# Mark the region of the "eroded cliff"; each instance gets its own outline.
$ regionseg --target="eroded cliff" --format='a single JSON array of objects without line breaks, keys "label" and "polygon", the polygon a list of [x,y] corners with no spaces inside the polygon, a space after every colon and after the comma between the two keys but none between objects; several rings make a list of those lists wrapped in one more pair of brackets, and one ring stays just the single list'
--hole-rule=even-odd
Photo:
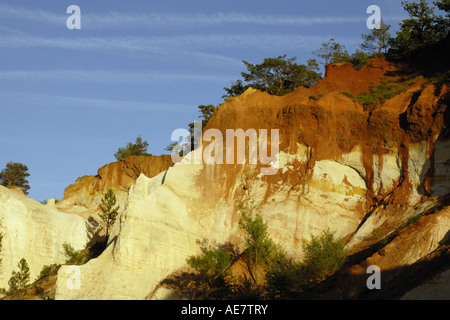
[{"label": "eroded cliff", "polygon": [[[364,253],[345,274],[352,278],[345,282],[360,281],[349,288],[340,283],[338,297],[358,297],[364,289],[358,276],[365,272],[364,266],[371,262],[377,263],[387,271],[410,265],[426,257],[447,241],[450,221],[446,204],[450,186],[448,84],[405,69],[403,65],[376,58],[358,72],[349,64],[327,66],[327,75],[312,89],[301,88],[280,98],[250,89],[240,96],[228,100],[218,108],[205,129],[217,129],[226,137],[226,129],[279,129],[278,173],[271,175],[261,175],[262,164],[197,164],[179,163],[151,178],[141,174],[129,191],[126,209],[113,227],[110,244],[101,256],[81,266],[81,290],[67,289],[67,275],[64,267],[59,271],[56,293],[57,299],[134,299],[170,297],[170,292],[157,285],[167,276],[185,266],[187,256],[199,253],[197,240],[208,239],[217,243],[231,242],[239,245],[242,240],[238,227],[237,204],[252,201],[261,204],[261,212],[268,225],[271,237],[291,254],[301,258],[301,242],[328,229],[344,239],[353,257]],[[395,85],[396,93],[371,105],[364,105],[357,97],[383,84]],[[384,254],[365,250],[385,239]],[[404,228],[413,217],[426,216],[414,229]]]}]

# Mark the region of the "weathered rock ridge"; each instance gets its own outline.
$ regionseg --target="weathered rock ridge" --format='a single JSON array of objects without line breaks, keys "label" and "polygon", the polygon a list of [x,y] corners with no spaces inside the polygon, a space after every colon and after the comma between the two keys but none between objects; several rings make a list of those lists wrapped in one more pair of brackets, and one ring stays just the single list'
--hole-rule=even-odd
[{"label": "weathered rock ridge", "polygon": [[173,164],[170,156],[164,155],[159,156],[131,156],[119,161],[108,164],[99,169],[96,176],[85,176],[78,178],[76,182],[66,188],[63,199],[57,203],[58,208],[64,210],[83,211],[87,209],[97,209],[105,192],[110,188],[114,190],[123,209],[127,197],[128,191],[140,174],[144,174],[148,177],[152,177],[169,168]]},{"label": "weathered rock ridge", "polygon": [[[358,72],[348,64],[327,66],[327,75],[312,89],[301,88],[280,98],[250,89],[240,96],[228,100],[218,108],[205,129],[214,128],[226,135],[226,129],[279,129],[280,145],[278,174],[262,176],[260,172],[261,165],[207,164],[176,164],[151,178],[141,174],[129,191],[126,208],[114,225],[109,246],[99,257],[81,266],[82,289],[72,291],[66,286],[68,276],[64,267],[59,270],[56,292],[56,299],[122,299],[167,298],[166,291],[157,288],[160,281],[185,265],[187,256],[200,253],[196,240],[207,239],[221,243],[228,241],[239,244],[241,240],[238,225],[237,204],[253,200],[262,205],[261,212],[268,225],[271,236],[291,254],[301,258],[301,241],[328,229],[336,232],[336,236],[344,238],[352,254],[360,253],[381,240],[386,239],[415,217],[422,215],[427,216],[412,230],[407,228],[386,246],[384,256],[375,252],[364,261],[357,261],[347,275],[364,273],[364,267],[371,261],[388,270],[410,265],[432,253],[441,244],[448,240],[450,217],[444,205],[450,190],[449,85],[430,81],[418,75],[403,77],[405,71],[401,66],[376,58]],[[367,110],[343,91],[358,95],[384,80],[409,82],[406,89],[375,108]],[[108,174],[108,182],[98,177],[87,184],[91,189],[122,185],[124,180]],[[356,285],[339,293],[343,297],[357,297],[362,289]]]}]

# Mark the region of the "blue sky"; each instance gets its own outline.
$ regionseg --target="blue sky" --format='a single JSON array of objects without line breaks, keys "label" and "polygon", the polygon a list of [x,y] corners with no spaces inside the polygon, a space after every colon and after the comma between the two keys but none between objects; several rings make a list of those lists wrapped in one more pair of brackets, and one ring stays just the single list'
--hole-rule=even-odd
[{"label": "blue sky", "polygon": [[[384,22],[392,25],[392,31],[398,30],[398,23],[406,16],[399,1],[338,1],[334,0],[298,1],[273,0],[207,1],[96,1],[66,0],[52,1],[0,1],[0,169],[4,168],[8,161],[21,162],[29,167],[30,197],[39,201],[50,198],[62,199],[65,188],[81,176],[96,174],[98,168],[115,160],[114,155],[118,148],[135,139],[139,135],[150,144],[148,151],[156,155],[164,153],[164,147],[169,144],[172,131],[178,128],[184,128],[198,117],[197,106],[201,104],[221,104],[225,88],[245,70],[242,59],[257,64],[267,57],[275,57],[286,53],[289,57],[296,56],[299,63],[306,63],[307,59],[315,57],[310,53],[332,37],[345,46],[352,53],[361,42],[361,34],[370,32],[366,26],[368,6],[374,4],[380,6]],[[67,7],[73,4],[81,8],[81,30],[70,30],[66,28]]]}]

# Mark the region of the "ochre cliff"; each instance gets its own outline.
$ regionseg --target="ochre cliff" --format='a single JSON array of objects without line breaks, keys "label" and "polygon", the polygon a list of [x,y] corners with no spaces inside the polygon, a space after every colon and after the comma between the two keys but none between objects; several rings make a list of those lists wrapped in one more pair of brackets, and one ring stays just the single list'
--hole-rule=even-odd
[{"label": "ochre cliff", "polygon": [[[69,290],[65,285],[67,278],[64,267],[59,271],[56,294],[57,299],[119,299],[168,298],[170,293],[157,285],[167,276],[185,266],[187,256],[200,253],[196,240],[207,239],[220,243],[231,242],[239,246],[243,238],[239,230],[237,204],[252,201],[261,205],[261,211],[273,239],[294,256],[301,257],[301,242],[328,229],[344,239],[351,254],[353,265],[337,283],[339,288],[332,297],[359,297],[364,290],[364,267],[372,262],[381,266],[394,278],[396,269],[404,268],[428,257],[438,248],[447,243],[450,218],[446,204],[450,189],[449,84],[435,79],[429,79],[401,64],[375,58],[358,72],[349,64],[327,66],[325,78],[312,88],[300,88],[282,97],[273,96],[251,89],[238,97],[229,99],[217,109],[205,129],[218,129],[225,138],[227,129],[279,129],[279,169],[275,175],[261,175],[262,164],[190,164],[186,161],[164,169],[165,161],[159,168],[165,171],[153,177],[141,175],[129,191],[126,209],[113,227],[110,244],[101,256],[81,267],[83,284],[81,290]],[[113,170],[86,181],[88,188],[97,191],[110,187],[127,186],[132,179],[114,173],[125,171],[123,163],[112,165]],[[394,96],[372,107],[364,107],[355,97],[383,83],[391,83],[403,88]],[[369,249],[384,240],[383,254]],[[423,220],[405,229],[412,219],[424,216]],[[344,284],[353,283],[351,289]]]},{"label": "ochre cliff", "polygon": [[85,176],[78,178],[75,183],[67,187],[64,193],[64,197],[58,203],[59,208],[65,210],[71,209],[75,206],[80,208],[77,210],[82,211],[88,209],[97,209],[103,195],[110,187],[116,192],[123,209],[125,204],[128,191],[140,174],[144,174],[148,177],[152,177],[169,168],[173,163],[170,156],[165,155],[159,156],[130,156],[123,160],[111,163],[104,166],[99,169],[96,176]]}]

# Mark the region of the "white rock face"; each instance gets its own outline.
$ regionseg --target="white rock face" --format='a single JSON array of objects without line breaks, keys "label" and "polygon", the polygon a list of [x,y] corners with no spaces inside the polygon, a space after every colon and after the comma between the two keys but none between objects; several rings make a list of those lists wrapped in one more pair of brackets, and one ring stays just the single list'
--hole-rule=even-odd
[{"label": "white rock face", "polygon": [[81,289],[75,290],[68,288],[67,283],[71,275],[65,266],[59,270],[56,292],[56,299],[144,299],[164,277],[185,264],[187,257],[200,252],[197,240],[206,238],[224,242],[231,228],[230,217],[206,203],[202,201],[200,192],[196,192],[193,179],[200,169],[202,165],[188,165],[180,164],[150,179],[141,174],[130,191],[127,210],[117,219],[112,231],[108,248],[99,258],[90,261],[81,267]]},{"label": "white rock face", "polygon": [[[355,207],[363,200],[366,191],[365,182],[357,172],[352,168],[333,160],[316,161],[313,174],[306,187],[302,187],[295,191],[284,190],[272,198],[263,206],[262,211],[269,226],[269,230],[274,239],[283,245],[289,253],[301,256],[300,245],[303,240],[309,240],[311,235],[319,236],[326,228],[336,233],[336,237],[344,237],[353,231],[361,221],[362,215],[354,212]],[[259,187],[264,191],[264,186]]]},{"label": "white rock face", "polygon": [[89,240],[89,232],[84,219],[78,216],[61,212],[50,206],[46,206],[21,194],[0,186],[0,231],[3,235],[2,248],[0,255],[2,262],[0,269],[0,288],[9,289],[8,282],[11,276],[12,271],[18,271],[17,264],[22,258],[26,259],[30,269],[30,280],[34,281],[41,271],[43,266],[55,263],[63,263],[65,258],[62,252],[62,244],[66,242],[70,244],[77,250],[84,248]]},{"label": "white rock face", "polygon": [[[81,273],[81,288],[76,290],[70,289],[67,284],[71,274],[65,266],[60,269],[57,282],[56,299],[144,299],[154,290],[159,282],[176,270],[186,265],[186,258],[200,252],[197,240],[207,239],[221,244],[232,240],[239,243],[241,236],[238,229],[238,217],[235,202],[228,203],[225,196],[221,194],[223,186],[211,186],[211,190],[201,190],[195,180],[202,171],[202,165],[178,164],[172,168],[151,179],[141,175],[129,192],[127,209],[115,223],[107,250],[99,257],[80,267]],[[288,193],[283,191],[274,195],[261,209],[261,213],[268,223],[269,232],[275,241],[282,243],[290,253],[299,255],[301,241],[328,228],[338,231],[338,236],[345,236],[356,228],[362,219],[362,215],[354,213],[353,209],[363,198],[365,190],[364,181],[354,169],[334,161],[321,161],[316,164],[315,172],[308,190],[300,203],[298,192]],[[257,181],[252,183],[251,190],[244,198],[246,202],[254,199],[257,204],[263,198],[267,185]],[[242,182],[244,175],[240,175],[229,188],[235,190]]]},{"label": "white rock face", "polygon": [[395,186],[395,182],[400,178],[401,172],[401,166],[399,154],[396,149],[396,152],[391,154],[386,154],[382,156],[375,155],[373,156],[374,184],[373,188],[376,194],[383,194],[392,190]]}]

